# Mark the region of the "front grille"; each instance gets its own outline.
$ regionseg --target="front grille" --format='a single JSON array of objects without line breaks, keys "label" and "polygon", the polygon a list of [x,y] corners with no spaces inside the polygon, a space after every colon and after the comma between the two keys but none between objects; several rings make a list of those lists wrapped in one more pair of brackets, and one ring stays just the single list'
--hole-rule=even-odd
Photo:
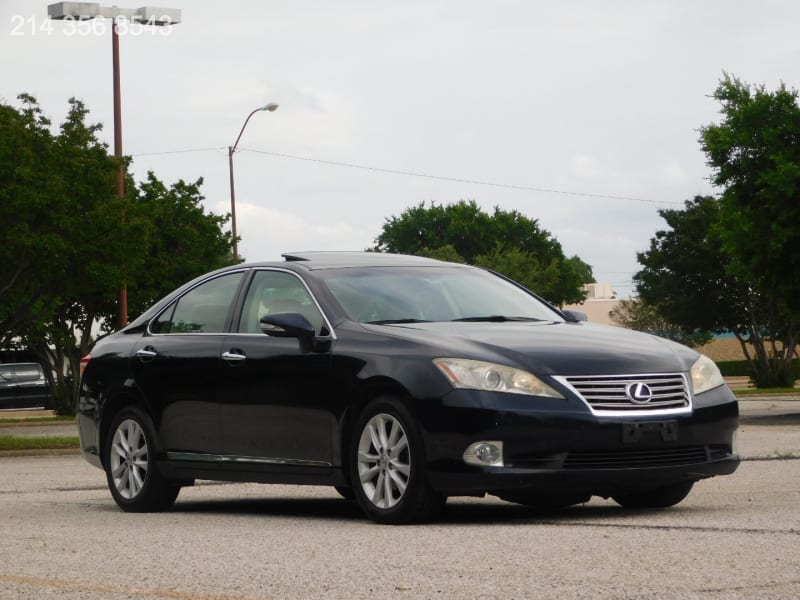
[{"label": "front grille", "polygon": [[[690,409],[690,395],[685,377],[680,374],[657,374],[651,375],[600,376],[570,376],[557,379],[568,385],[597,413],[649,413],[655,411],[665,411],[669,413],[686,412]],[[637,389],[645,389],[650,391],[650,400],[634,402],[627,391],[636,389],[637,384],[644,384]]]}]

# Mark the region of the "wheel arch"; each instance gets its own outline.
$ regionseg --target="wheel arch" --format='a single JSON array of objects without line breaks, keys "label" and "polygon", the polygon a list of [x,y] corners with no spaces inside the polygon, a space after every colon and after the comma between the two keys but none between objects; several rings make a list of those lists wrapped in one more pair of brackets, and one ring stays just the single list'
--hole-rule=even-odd
[{"label": "wheel arch", "polygon": [[349,451],[353,434],[358,418],[366,405],[382,396],[389,396],[410,407],[411,396],[407,389],[396,380],[386,377],[376,377],[364,382],[355,394],[355,398],[345,408],[339,427],[339,441],[338,456],[342,473],[349,485]]},{"label": "wheel arch", "polygon": [[129,390],[125,390],[113,395],[104,403],[98,427],[98,450],[100,457],[101,464],[106,468],[105,459],[105,449],[111,425],[116,415],[123,409],[131,406],[135,406],[145,413],[152,421],[152,416],[145,403],[139,395]]}]

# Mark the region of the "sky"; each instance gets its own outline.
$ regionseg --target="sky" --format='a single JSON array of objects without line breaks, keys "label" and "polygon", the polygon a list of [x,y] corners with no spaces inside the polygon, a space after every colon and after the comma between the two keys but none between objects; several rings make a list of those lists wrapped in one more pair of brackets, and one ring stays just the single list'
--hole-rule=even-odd
[{"label": "sky", "polygon": [[[276,112],[258,112],[249,121],[234,158],[239,253],[249,261],[278,260],[283,252],[310,250],[362,250],[373,245],[387,219],[421,203],[447,204],[473,199],[484,209],[517,210],[554,235],[568,256],[576,255],[592,266],[597,281],[609,283],[621,298],[635,294],[631,278],[639,267],[635,257],[665,225],[658,209],[679,209],[697,194],[718,194],[698,140],[700,127],[720,121],[719,105],[711,96],[725,71],[753,85],[800,87],[800,3],[795,0],[552,1],[520,0],[337,0],[227,1],[165,0],[164,7],[182,10],[181,23],[169,28],[130,26],[120,36],[123,148],[138,182],[151,170],[166,183],[202,179],[205,209],[221,215],[231,211],[227,147],[233,144],[249,112],[267,103],[280,104]],[[83,100],[91,112],[88,120],[105,125],[100,137],[113,149],[113,108],[110,22],[98,20],[81,24],[47,21],[47,2],[0,0],[0,101],[19,107],[18,93],[33,94],[56,126],[65,116],[70,96]],[[140,4],[119,0],[120,8],[137,8]]]}]

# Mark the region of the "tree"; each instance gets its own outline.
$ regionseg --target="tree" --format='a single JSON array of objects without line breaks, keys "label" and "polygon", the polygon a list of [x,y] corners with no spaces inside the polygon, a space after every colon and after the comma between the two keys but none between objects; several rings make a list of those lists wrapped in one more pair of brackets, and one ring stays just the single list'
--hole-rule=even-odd
[{"label": "tree", "polygon": [[49,313],[31,321],[21,332],[24,342],[48,369],[52,379],[51,389],[55,407],[62,413],[70,412],[77,389],[77,376],[80,358],[87,353],[91,345],[93,324],[102,314],[114,312],[118,291],[123,281],[120,266],[136,253],[136,246],[130,235],[125,235],[125,202],[116,196],[115,181],[119,161],[108,154],[107,149],[97,138],[101,125],[85,123],[89,112],[81,101],[73,98],[69,100],[69,111],[57,135],[53,137],[54,156],[48,163],[58,196],[49,198],[47,205],[58,217],[57,228],[51,247],[60,246],[57,259],[51,255],[47,261],[58,267],[58,272],[51,280],[51,287],[44,296],[54,300]]},{"label": "tree", "polygon": [[499,272],[513,279],[527,288],[536,292],[551,303],[558,305],[582,302],[587,297],[583,286],[584,282],[572,263],[561,255],[540,257],[535,254],[499,244],[496,248],[486,255],[480,255],[475,258],[474,264]]},{"label": "tree", "polygon": [[475,201],[463,201],[445,206],[432,203],[428,206],[422,203],[386,220],[382,232],[376,239],[375,251],[429,256],[446,260],[475,264],[496,270],[532,289],[556,305],[586,299],[581,285],[593,281],[591,267],[575,256],[569,259],[564,256],[561,246],[550,233],[540,228],[537,221],[526,217],[517,211],[504,211],[496,207],[491,215],[481,210]]},{"label": "tree", "polygon": [[697,330],[687,330],[679,325],[670,322],[659,313],[657,308],[639,298],[620,300],[617,307],[611,314],[612,322],[627,328],[652,334],[672,340],[691,347],[697,347],[710,342],[713,336],[710,332]]},{"label": "tree", "polygon": [[0,103],[0,218],[4,224],[0,238],[0,347],[6,347],[14,340],[29,348],[45,366],[56,408],[64,414],[73,411],[80,358],[88,352],[95,332],[113,330],[119,288],[127,281],[132,315],[183,281],[231,262],[231,235],[220,230],[228,218],[206,213],[202,206],[201,181],[191,184],[180,181],[168,188],[152,174],[138,188],[128,175],[125,199],[116,196],[115,180],[119,162],[97,138],[101,125],[85,123],[89,112],[81,101],[70,98],[69,111],[56,136],[49,131],[50,124],[32,96],[22,95],[22,111]]},{"label": "tree", "polygon": [[726,73],[713,95],[721,104],[722,122],[702,127],[700,141],[712,171],[712,181],[722,188],[720,218],[714,229],[727,258],[726,271],[739,280],[748,282],[758,300],[761,326],[753,330],[754,366],[757,379],[771,385],[789,385],[797,375],[791,363],[800,339],[800,207],[800,108],[797,89],[788,90],[783,83],[771,93],[762,86],[750,86]]},{"label": "tree", "polygon": [[135,269],[128,288],[129,304],[132,314],[138,314],[167,292],[191,279],[204,273],[233,263],[231,233],[221,231],[229,217],[206,212],[202,204],[205,198],[200,191],[203,182],[202,178],[193,183],[186,183],[182,179],[168,187],[149,171],[146,181],[139,183],[134,201],[133,210],[144,227],[142,242],[147,249]]},{"label": "tree", "polygon": [[56,159],[53,138],[49,130],[50,123],[31,96],[22,94],[19,98],[23,106],[21,110],[0,103],[0,221],[2,225],[0,242],[0,347],[6,347],[22,325],[52,310],[53,298],[45,295],[60,272],[59,259],[66,248],[60,237],[58,224],[64,213],[63,205],[51,205],[51,199],[58,193],[57,184],[48,167]]},{"label": "tree", "polygon": [[754,381],[759,387],[779,385],[787,385],[786,380],[773,378],[771,371],[763,369],[758,357],[766,353],[767,349],[764,333],[769,328],[767,305],[760,294],[748,281],[744,281],[731,274],[728,268],[731,259],[724,253],[719,237],[716,233],[722,210],[722,203],[714,198],[697,196],[693,201],[686,201],[684,210],[663,210],[659,212],[671,229],[658,231],[653,239],[647,252],[637,254],[638,262],[645,267],[634,276],[637,291],[642,301],[651,307],[669,323],[677,325],[684,334],[706,331],[716,333],[731,332],[736,336],[751,367]]}]

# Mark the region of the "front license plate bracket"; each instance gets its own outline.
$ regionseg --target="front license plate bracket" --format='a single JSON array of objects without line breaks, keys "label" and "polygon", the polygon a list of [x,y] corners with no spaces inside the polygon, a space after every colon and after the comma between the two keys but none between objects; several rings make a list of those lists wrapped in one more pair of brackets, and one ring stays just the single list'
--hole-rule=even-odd
[{"label": "front license plate bracket", "polygon": [[623,423],[622,438],[623,443],[636,443],[642,440],[644,436],[658,435],[662,441],[667,442],[677,441],[678,437],[678,425],[677,421],[647,421],[645,422],[633,422]]}]

